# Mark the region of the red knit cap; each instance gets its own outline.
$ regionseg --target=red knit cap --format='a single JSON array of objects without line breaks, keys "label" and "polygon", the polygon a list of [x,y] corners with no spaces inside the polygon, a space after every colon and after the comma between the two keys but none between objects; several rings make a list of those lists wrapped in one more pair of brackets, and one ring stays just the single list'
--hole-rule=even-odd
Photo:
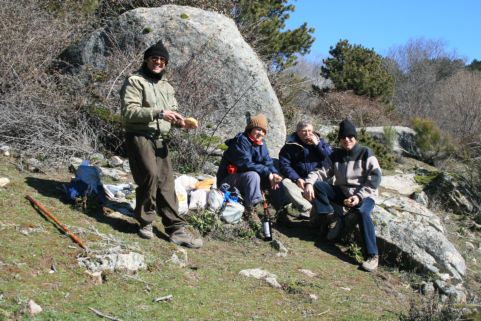
[{"label": "red knit cap", "polygon": [[246,127],[246,132],[250,132],[253,128],[260,128],[267,132],[268,123],[267,120],[266,116],[263,114],[257,114],[259,115],[252,116],[250,119],[250,121]]}]

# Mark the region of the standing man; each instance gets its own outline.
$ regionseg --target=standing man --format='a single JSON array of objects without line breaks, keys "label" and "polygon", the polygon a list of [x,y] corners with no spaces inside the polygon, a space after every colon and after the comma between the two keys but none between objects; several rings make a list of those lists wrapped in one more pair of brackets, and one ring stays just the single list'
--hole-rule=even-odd
[{"label": "standing man", "polygon": [[152,224],[156,215],[160,215],[166,232],[173,243],[192,248],[200,248],[203,244],[202,239],[196,238],[186,228],[187,223],[179,214],[172,167],[167,145],[168,135],[172,125],[179,128],[191,129],[196,126],[184,121],[184,117],[176,111],[178,107],[176,102],[174,89],[165,78],[165,69],[169,61],[169,54],[160,40],[145,51],[143,64],[140,69],[126,80],[121,91],[121,110],[126,132],[126,145],[131,169],[134,180],[137,185],[135,216],[140,224],[139,235],[144,238],[150,239],[154,237]]},{"label": "standing man", "polygon": [[[296,132],[288,136],[286,144],[283,146],[279,154],[279,161],[280,173],[285,177],[282,182],[285,192],[292,206],[300,212],[300,217],[309,217],[312,205],[303,195],[305,185],[305,181],[309,173],[323,166],[323,162],[328,161],[328,157],[332,152],[332,148],[319,135],[314,132],[312,123],[305,121],[300,121],[296,127]],[[285,209],[283,215],[287,215]]]},{"label": "standing man", "polygon": [[[378,192],[382,174],[378,161],[371,149],[357,143],[357,132],[355,126],[347,119],[340,123],[338,135],[341,148],[336,148],[330,156],[331,165],[310,173],[306,182],[304,194],[308,200],[313,200],[317,215],[325,215],[330,223],[327,239],[336,239],[341,229],[341,220],[334,208],[341,206],[349,207],[359,219],[360,227],[364,241],[367,256],[361,266],[365,270],[371,272],[378,268],[378,251],[374,226],[371,216],[375,203],[373,198]],[[335,176],[334,185],[330,185],[325,179]]]}]

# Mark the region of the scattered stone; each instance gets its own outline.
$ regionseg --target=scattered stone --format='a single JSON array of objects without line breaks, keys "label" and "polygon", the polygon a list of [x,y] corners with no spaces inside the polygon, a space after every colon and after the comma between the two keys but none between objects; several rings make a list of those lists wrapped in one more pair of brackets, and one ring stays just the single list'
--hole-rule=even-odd
[{"label": "scattered stone", "polygon": [[115,156],[111,157],[108,163],[110,167],[118,167],[122,165],[124,161],[118,156]]},{"label": "scattered stone", "polygon": [[91,272],[88,270],[86,270],[85,273],[86,274],[88,275],[91,282],[95,285],[99,285],[103,284],[102,272],[101,271]]},{"label": "scattered stone", "polygon": [[351,290],[351,288],[347,287],[341,287],[339,288],[345,291],[350,292]]},{"label": "scattered stone", "polygon": [[426,207],[428,206],[429,200],[427,194],[423,191],[417,191],[413,193],[412,193],[410,197],[415,201]]},{"label": "scattered stone", "polygon": [[31,299],[28,302],[28,311],[31,316],[37,315],[43,311],[42,307],[36,303],[36,302]]},{"label": "scattered stone", "polygon": [[42,164],[40,161],[34,158],[30,158],[26,160],[27,168],[30,172],[37,172],[39,171]]},{"label": "scattered stone", "polygon": [[470,242],[466,241],[465,243],[466,247],[467,250],[471,251],[475,250],[475,245]]},{"label": "scattered stone", "polygon": [[10,156],[10,147],[6,145],[2,145],[4,146],[0,146],[0,151],[1,155],[6,156]]},{"label": "scattered stone", "polygon": [[267,271],[263,270],[259,268],[255,268],[253,269],[248,269],[240,271],[239,274],[243,275],[247,277],[252,277],[257,279],[261,279],[265,280],[268,284],[275,288],[281,288],[281,286],[277,281],[277,276]]},{"label": "scattered stone", "polygon": [[154,302],[158,302],[171,301],[173,300],[173,295],[169,294],[169,295],[161,297],[156,298],[155,297]]},{"label": "scattered stone", "polygon": [[318,301],[319,298],[318,297],[316,294],[309,294],[309,297],[312,303],[313,302]]},{"label": "scattered stone", "polygon": [[278,240],[274,240],[271,242],[271,246],[279,252],[276,255],[279,257],[286,257],[288,253],[288,251],[286,247]]},{"label": "scattered stone", "polygon": [[98,167],[100,170],[102,176],[110,177],[111,178],[116,181],[127,178],[127,174],[119,169],[102,167]]},{"label": "scattered stone", "polygon": [[433,282],[422,282],[421,287],[421,293],[426,296],[431,297],[434,293],[435,292],[435,288]]},{"label": "scattered stone", "polygon": [[146,265],[144,259],[144,255],[130,251],[125,253],[118,247],[114,247],[114,248],[107,250],[105,254],[99,254],[89,253],[88,256],[78,258],[79,265],[86,268],[91,272],[106,271],[126,271],[130,273],[133,273],[141,269],[145,269]]},{"label": "scattered stone", "polygon": [[89,156],[89,159],[92,163],[96,163],[105,162],[105,158],[103,154],[99,153],[94,153]]},{"label": "scattered stone", "polygon": [[170,259],[168,261],[172,262],[173,264],[177,265],[182,268],[186,267],[188,263],[188,257],[187,252],[186,250],[182,248],[178,248],[172,255]]},{"label": "scattered stone", "polygon": [[461,283],[455,286],[450,286],[447,282],[440,280],[436,280],[435,283],[436,288],[438,288],[441,294],[443,294],[455,300],[455,302],[460,303],[466,303],[467,298],[466,291]]},{"label": "scattered stone", "polygon": [[265,277],[265,280],[268,284],[274,288],[277,288],[278,289],[282,287],[281,284],[279,284],[276,278],[271,277],[267,277],[266,279]]},{"label": "scattered stone", "polygon": [[304,269],[299,269],[298,271],[308,276],[309,277],[316,277],[317,275],[317,274],[311,271],[312,270]]},{"label": "scattered stone", "polygon": [[128,160],[125,160],[122,165],[122,169],[127,173],[131,173],[130,165]]},{"label": "scattered stone", "polygon": [[10,183],[10,180],[8,178],[4,177],[0,177],[0,187],[4,187]]}]

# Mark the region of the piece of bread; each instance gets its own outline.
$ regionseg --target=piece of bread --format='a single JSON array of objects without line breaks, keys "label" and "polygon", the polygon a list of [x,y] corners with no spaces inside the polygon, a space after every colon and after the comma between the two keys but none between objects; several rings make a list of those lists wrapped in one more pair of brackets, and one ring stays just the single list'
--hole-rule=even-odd
[{"label": "piece of bread", "polygon": [[188,118],[184,118],[184,120],[185,124],[191,127],[196,128],[198,127],[198,121],[195,119],[191,117],[186,117]]}]

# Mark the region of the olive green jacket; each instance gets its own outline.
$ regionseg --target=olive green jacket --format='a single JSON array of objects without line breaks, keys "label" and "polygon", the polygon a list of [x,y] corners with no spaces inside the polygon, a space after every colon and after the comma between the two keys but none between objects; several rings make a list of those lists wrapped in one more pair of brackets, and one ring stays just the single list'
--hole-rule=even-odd
[{"label": "olive green jacket", "polygon": [[121,90],[121,112],[126,132],[155,138],[167,136],[171,127],[170,123],[158,118],[158,114],[164,110],[177,110],[178,106],[175,97],[175,92],[172,86],[165,79],[156,80],[144,75],[140,70],[126,79]]}]

